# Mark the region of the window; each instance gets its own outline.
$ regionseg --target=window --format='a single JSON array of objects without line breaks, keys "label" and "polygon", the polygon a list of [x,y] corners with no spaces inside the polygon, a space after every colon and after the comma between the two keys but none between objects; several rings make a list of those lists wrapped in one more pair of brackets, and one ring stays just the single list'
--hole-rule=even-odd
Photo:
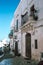
[{"label": "window", "polygon": [[43,53],[42,51],[41,56],[43,59]]},{"label": "window", "polygon": [[16,28],[18,31],[18,19],[16,22]]},{"label": "window", "polygon": [[39,48],[38,47],[37,44],[37,40],[35,40],[35,49]]}]

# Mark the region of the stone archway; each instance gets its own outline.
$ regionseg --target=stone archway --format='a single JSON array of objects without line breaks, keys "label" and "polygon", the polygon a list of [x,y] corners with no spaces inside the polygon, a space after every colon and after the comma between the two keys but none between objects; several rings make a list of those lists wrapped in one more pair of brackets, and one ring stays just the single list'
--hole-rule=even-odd
[{"label": "stone archway", "polygon": [[31,58],[31,35],[32,34],[28,33],[26,35],[26,58],[27,56],[30,60]]}]

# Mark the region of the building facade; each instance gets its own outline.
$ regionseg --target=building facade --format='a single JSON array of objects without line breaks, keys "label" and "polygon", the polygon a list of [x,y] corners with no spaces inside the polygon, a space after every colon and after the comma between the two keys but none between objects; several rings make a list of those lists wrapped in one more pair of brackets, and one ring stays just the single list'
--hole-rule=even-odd
[{"label": "building facade", "polygon": [[[22,12],[24,12],[22,13],[22,19],[21,19],[22,25],[21,25],[21,35],[23,36],[21,37],[22,43],[21,43],[21,51],[23,51],[21,52],[22,56],[29,58],[29,59],[36,59],[36,60],[40,60],[43,55],[43,35],[42,32],[43,32],[43,13],[42,12],[43,12],[43,1],[42,0],[39,0],[37,1],[37,0],[23,0],[22,2],[24,2],[24,3],[22,3],[22,6],[21,7],[22,7]],[[26,5],[26,1],[27,1],[27,6],[25,6]],[[24,9],[23,8],[24,7]],[[23,7],[22,6],[23,6]],[[25,6],[25,7],[24,6]],[[24,14],[23,13],[24,13]]]},{"label": "building facade", "polygon": [[21,53],[21,28],[20,30],[21,22],[21,10],[20,6],[21,8],[21,4],[20,2],[15,12],[14,13],[14,19],[11,24],[11,29],[13,26],[13,40],[14,46],[15,48],[14,47],[15,51],[15,55],[20,55]]},{"label": "building facade", "polygon": [[[23,57],[29,58],[29,59],[36,59],[36,60],[40,60],[43,57],[43,34],[42,33],[43,33],[43,1],[42,0],[22,0],[22,1],[21,0],[14,14],[14,37],[15,37],[15,46],[16,48],[15,49],[16,49],[16,51],[18,51],[18,53],[21,53],[21,54]],[[18,50],[17,50],[18,49]]]}]

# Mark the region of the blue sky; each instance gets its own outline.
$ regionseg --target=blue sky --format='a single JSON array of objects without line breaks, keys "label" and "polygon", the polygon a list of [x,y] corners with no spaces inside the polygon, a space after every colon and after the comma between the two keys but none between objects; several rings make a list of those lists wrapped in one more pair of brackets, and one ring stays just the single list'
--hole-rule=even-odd
[{"label": "blue sky", "polygon": [[0,40],[3,40],[4,38],[8,38],[8,35],[10,31],[10,24],[14,14],[14,12],[18,5],[20,1],[21,0],[0,0]]}]

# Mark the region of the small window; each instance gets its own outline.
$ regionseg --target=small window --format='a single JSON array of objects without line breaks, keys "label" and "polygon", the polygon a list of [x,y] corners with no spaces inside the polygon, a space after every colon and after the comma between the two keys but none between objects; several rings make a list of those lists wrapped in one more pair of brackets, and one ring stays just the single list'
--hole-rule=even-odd
[{"label": "small window", "polygon": [[17,23],[17,31],[18,29],[18,19],[16,25]]},{"label": "small window", "polygon": [[15,30],[18,31],[18,19],[17,19],[15,27]]},{"label": "small window", "polygon": [[35,40],[35,49],[38,49],[37,40]]},{"label": "small window", "polygon": [[43,53],[42,51],[41,56],[43,59]]}]

